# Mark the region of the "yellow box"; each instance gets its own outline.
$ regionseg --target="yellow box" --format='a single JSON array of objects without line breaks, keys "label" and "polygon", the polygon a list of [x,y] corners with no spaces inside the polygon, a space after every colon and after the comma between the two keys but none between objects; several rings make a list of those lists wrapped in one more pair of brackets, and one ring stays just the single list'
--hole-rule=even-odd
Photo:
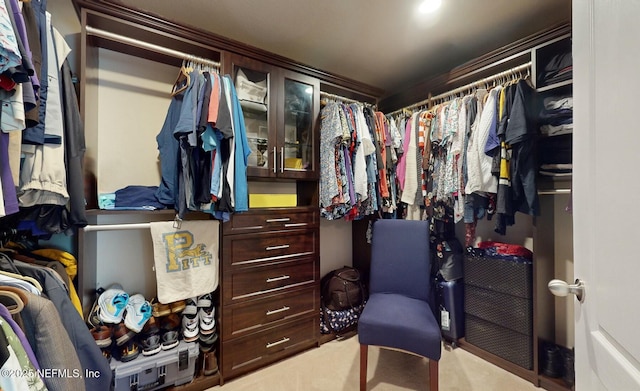
[{"label": "yellow box", "polygon": [[249,194],[249,208],[274,207],[293,207],[297,206],[297,194],[255,194],[251,193],[253,194]]}]

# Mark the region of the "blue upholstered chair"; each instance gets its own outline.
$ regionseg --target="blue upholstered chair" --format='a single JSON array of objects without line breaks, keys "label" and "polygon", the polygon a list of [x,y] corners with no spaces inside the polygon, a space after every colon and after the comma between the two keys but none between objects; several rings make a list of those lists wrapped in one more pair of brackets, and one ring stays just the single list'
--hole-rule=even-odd
[{"label": "blue upholstered chair", "polygon": [[396,220],[378,220],[373,226],[369,289],[370,295],[358,323],[358,335],[360,346],[360,390],[365,391],[367,382],[367,366],[368,346],[373,345],[413,353],[429,359],[430,391],[438,391],[438,361],[441,356],[441,332],[432,310],[433,299],[430,294],[430,270],[429,225],[424,221]]}]

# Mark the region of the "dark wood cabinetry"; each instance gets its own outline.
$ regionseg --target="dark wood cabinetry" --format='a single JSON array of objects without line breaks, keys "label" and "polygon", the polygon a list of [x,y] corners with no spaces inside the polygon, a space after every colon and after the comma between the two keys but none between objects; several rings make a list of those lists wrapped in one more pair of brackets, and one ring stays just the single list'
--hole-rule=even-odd
[{"label": "dark wood cabinetry", "polygon": [[319,137],[315,124],[319,111],[319,79],[246,57],[232,54],[228,56],[225,66],[230,72],[234,81],[243,112],[249,145],[253,153],[249,158],[248,176],[255,178],[268,178],[317,180],[319,175],[318,164],[319,159],[318,144]]},{"label": "dark wood cabinetry", "polygon": [[310,207],[279,209],[260,209],[233,216],[230,221],[223,225],[222,253],[221,326],[221,364],[223,380],[232,378],[318,344],[319,332],[319,238],[318,209]]}]

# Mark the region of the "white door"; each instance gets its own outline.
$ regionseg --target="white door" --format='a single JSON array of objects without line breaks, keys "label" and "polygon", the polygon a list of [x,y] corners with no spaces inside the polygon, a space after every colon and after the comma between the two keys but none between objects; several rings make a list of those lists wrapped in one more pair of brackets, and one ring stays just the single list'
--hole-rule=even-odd
[{"label": "white door", "polygon": [[574,267],[575,276],[585,282],[585,295],[583,303],[576,303],[575,319],[576,323],[575,341],[576,391],[606,390],[615,391],[640,390],[640,85],[640,0],[573,0],[574,126],[573,171]]}]

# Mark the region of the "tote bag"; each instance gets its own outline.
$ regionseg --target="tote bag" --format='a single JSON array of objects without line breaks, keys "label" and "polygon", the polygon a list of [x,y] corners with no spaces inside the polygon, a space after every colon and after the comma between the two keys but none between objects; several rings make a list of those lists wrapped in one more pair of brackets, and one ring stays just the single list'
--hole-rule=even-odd
[{"label": "tote bag", "polygon": [[202,295],[213,291],[218,288],[219,276],[219,220],[201,220],[199,221],[183,221],[178,229],[174,227],[174,222],[150,222],[150,229],[153,242],[155,271],[156,273],[158,302],[168,303]]}]

